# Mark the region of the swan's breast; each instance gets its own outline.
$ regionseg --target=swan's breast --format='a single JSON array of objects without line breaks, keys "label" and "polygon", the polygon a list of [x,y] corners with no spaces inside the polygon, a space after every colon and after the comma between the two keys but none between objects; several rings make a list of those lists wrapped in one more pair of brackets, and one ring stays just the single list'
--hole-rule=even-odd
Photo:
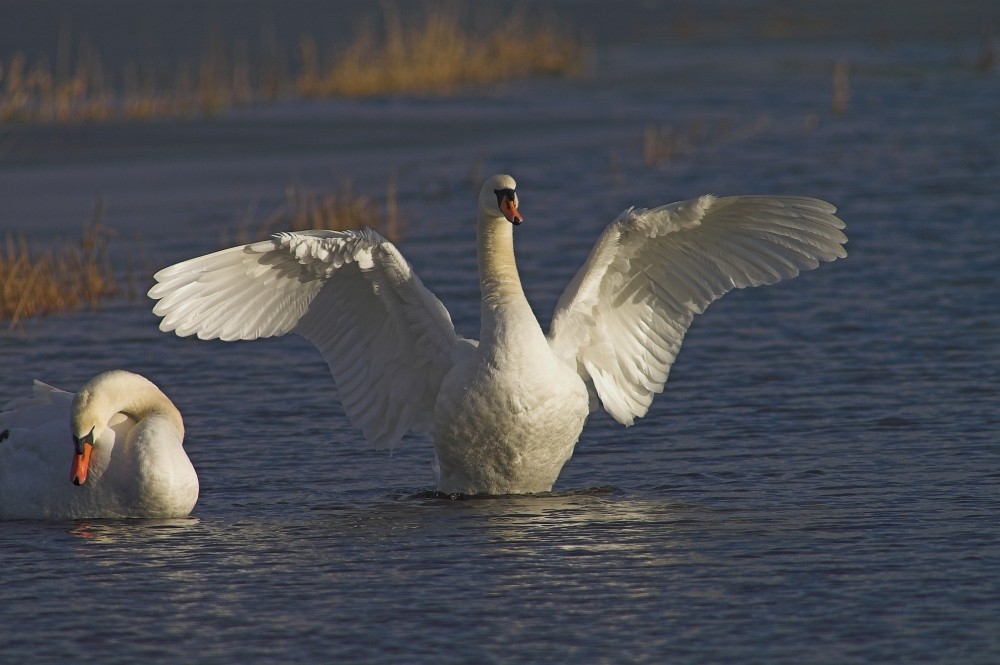
[{"label": "swan's breast", "polygon": [[589,411],[589,400],[586,388],[579,375],[547,351],[543,354],[515,353],[509,357],[478,353],[456,367],[445,377],[435,410],[435,444],[441,472],[439,487],[442,491],[470,493],[516,493],[548,491],[565,462],[571,455]]},{"label": "swan's breast", "polygon": [[113,455],[112,464],[115,468],[109,470],[119,482],[118,490],[131,504],[130,510],[146,516],[172,516],[188,514],[196,504],[199,493],[199,483],[197,474],[183,447],[182,435],[168,416],[161,414],[150,414],[128,431],[123,445],[115,446],[118,452]]}]

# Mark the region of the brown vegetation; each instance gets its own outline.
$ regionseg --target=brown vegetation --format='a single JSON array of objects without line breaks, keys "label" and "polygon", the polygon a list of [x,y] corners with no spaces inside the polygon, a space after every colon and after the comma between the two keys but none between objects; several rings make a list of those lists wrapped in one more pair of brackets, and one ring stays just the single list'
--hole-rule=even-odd
[{"label": "brown vegetation", "polygon": [[78,244],[66,244],[58,249],[32,250],[24,238],[8,235],[0,254],[0,321],[8,321],[8,329],[13,328],[24,318],[76,309],[85,306],[95,308],[99,300],[118,293],[118,288],[107,253],[107,240],[105,231],[95,222],[85,233]]},{"label": "brown vegetation", "polygon": [[[477,34],[464,27],[457,13],[444,10],[427,10],[422,19],[406,29],[391,7],[383,15],[384,32],[361,28],[351,43],[334,54],[324,56],[314,37],[305,34],[298,42],[299,65],[287,69],[278,64],[286,61],[278,46],[268,39],[252,48],[245,38],[227,45],[217,36],[203,50],[196,65],[175,64],[169,72],[160,67],[129,63],[120,71],[108,71],[97,49],[87,39],[80,39],[73,58],[69,32],[60,33],[56,73],[46,61],[32,62],[21,52],[0,59],[0,122],[82,122],[121,119],[134,120],[212,114],[231,107],[297,97],[368,96],[384,94],[424,94],[450,91],[462,86],[533,75],[564,75],[581,70],[584,52],[580,43],[550,28],[529,28],[523,21],[507,18],[490,34]],[[249,52],[263,52],[260,65],[250,61]]]},{"label": "brown vegetation", "polygon": [[758,135],[766,130],[771,123],[769,114],[763,114],[739,125],[732,118],[725,116],[715,118],[703,117],[693,118],[680,128],[675,129],[669,125],[646,124],[642,137],[642,154],[644,164],[649,167],[658,168],[668,166],[676,157],[701,149],[709,149],[731,142],[745,140]]},{"label": "brown vegetation", "polygon": [[[102,300],[123,293],[130,295],[137,291],[132,266],[128,268],[125,288],[118,284],[108,253],[108,230],[100,225],[100,201],[93,222],[77,244],[63,243],[55,248],[38,249],[30,247],[24,236],[7,235],[0,249],[0,322],[5,322],[9,331],[25,319],[88,307],[94,310]],[[243,243],[266,237],[278,231],[319,229],[342,230],[370,227],[392,241],[400,237],[402,226],[397,204],[395,179],[387,184],[384,205],[373,196],[355,195],[350,181],[344,182],[337,193],[322,192],[292,185],[287,188],[285,201],[262,222],[255,232],[251,232],[252,218],[245,221],[236,242]]]},{"label": "brown vegetation", "polygon": [[583,49],[578,43],[552,29],[530,28],[519,18],[508,18],[491,34],[480,37],[467,31],[455,13],[428,13],[419,27],[409,31],[404,29],[397,15],[387,11],[385,18],[385,34],[379,37],[370,30],[362,31],[350,46],[325,66],[321,65],[316,43],[310,36],[300,40],[300,53],[303,69],[297,80],[297,90],[305,96],[367,96],[391,93],[417,94],[449,91],[464,85],[482,84],[531,75],[562,75],[578,71],[582,67]]},{"label": "brown vegetation", "polygon": [[254,223],[250,217],[244,223],[237,242],[248,242],[268,236],[280,231],[299,231],[316,229],[335,230],[359,229],[366,226],[378,232],[389,240],[398,240],[402,231],[402,224],[398,210],[395,181],[391,180],[387,186],[384,207],[380,205],[374,196],[355,195],[350,181],[345,181],[336,193],[313,190],[296,185],[286,187],[284,203],[266,217],[254,233],[250,228]]}]

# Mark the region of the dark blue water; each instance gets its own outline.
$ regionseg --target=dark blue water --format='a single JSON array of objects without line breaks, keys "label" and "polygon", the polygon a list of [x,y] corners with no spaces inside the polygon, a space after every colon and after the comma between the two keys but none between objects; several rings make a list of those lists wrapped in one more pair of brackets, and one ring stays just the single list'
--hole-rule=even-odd
[{"label": "dark blue water", "polygon": [[[958,36],[915,19],[896,38],[817,30],[813,39],[775,39],[759,33],[736,40],[600,42],[589,77],[515,83],[447,98],[292,104],[198,121],[64,128],[0,127],[0,231],[75,238],[100,195],[116,259],[131,264],[138,294],[101,309],[28,322],[0,338],[0,404],[27,391],[34,377],[73,390],[96,372],[118,366],[148,375],[172,397],[186,417],[188,452],[199,472],[203,494],[191,518],[176,521],[8,522],[0,525],[0,662],[306,662],[992,663],[1000,660],[1000,223],[1000,76],[975,68],[981,36],[969,26]],[[271,210],[291,181],[331,190],[350,177],[357,191],[379,193],[395,177],[406,230],[398,245],[450,310],[460,333],[475,336],[479,310],[472,227],[478,180],[498,170],[516,175],[526,222],[516,231],[519,263],[529,297],[543,322],[602,227],[627,205],[654,205],[710,192],[803,194],[832,200],[848,224],[848,258],[777,286],[729,294],[694,322],[666,388],[647,417],[627,430],[596,414],[551,496],[454,501],[434,497],[429,441],[411,439],[392,454],[370,450],[346,421],[319,353],[299,338],[228,344],[180,339],[160,333],[143,294],[156,267],[221,247],[252,205]],[[656,165],[644,164],[641,139],[648,125],[678,137],[678,149]],[[843,117],[831,113],[833,62],[850,62],[850,107]]]}]

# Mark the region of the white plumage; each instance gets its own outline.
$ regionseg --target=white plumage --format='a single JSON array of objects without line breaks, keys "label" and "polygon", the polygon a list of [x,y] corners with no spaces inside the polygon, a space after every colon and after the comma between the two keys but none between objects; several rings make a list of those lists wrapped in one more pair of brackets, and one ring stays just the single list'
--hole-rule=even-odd
[{"label": "white plumage", "polygon": [[521,222],[514,179],[501,174],[486,181],[479,197],[478,248],[482,310],[480,342],[458,337],[445,307],[423,284],[396,248],[373,231],[279,233],[271,239],[185,261],[157,272],[151,292],[162,330],[209,339],[252,339],[295,332],[314,342],[329,365],[349,417],[375,447],[393,447],[407,431],[432,431],[440,470],[437,488],[450,493],[524,493],[550,490],[579,437],[591,405],[601,404],[617,421],[629,425],[646,413],[654,395],[661,392],[692,317],[730,289],[774,283],[845,255],[843,225],[831,204],[811,198],[762,196],[719,198],[711,196],[655,208],[626,210],[602,233],[586,262],[559,299],[548,335],[543,334],[524,296],[513,259],[513,225]]},{"label": "white plumage", "polygon": [[[180,413],[168,398],[148,379],[129,372],[117,370],[96,375],[74,395],[35,380],[32,396],[12,401],[0,414],[0,519],[69,519],[139,517],[160,518],[188,516],[197,501],[199,492],[198,476],[182,447],[184,429]],[[75,439],[93,441],[85,468],[74,463],[77,456]]]}]

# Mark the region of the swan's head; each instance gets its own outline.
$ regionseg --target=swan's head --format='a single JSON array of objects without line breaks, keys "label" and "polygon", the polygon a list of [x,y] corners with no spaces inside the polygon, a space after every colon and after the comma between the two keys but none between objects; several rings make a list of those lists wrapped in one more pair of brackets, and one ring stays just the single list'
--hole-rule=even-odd
[{"label": "swan's head", "polygon": [[484,184],[479,197],[479,212],[481,217],[492,219],[503,218],[515,225],[521,224],[523,218],[518,210],[519,201],[516,191],[516,183],[512,176],[501,174],[490,177]]},{"label": "swan's head", "polygon": [[71,414],[70,426],[74,444],[74,453],[71,472],[71,479],[74,485],[83,485],[86,481],[88,475],[91,455],[95,444],[96,433],[99,427],[103,428],[106,424],[106,417],[102,423],[98,414],[102,411],[102,400],[91,390],[84,388],[74,396]]},{"label": "swan's head", "polygon": [[106,438],[106,433],[112,422],[122,423],[121,417],[126,417],[137,423],[150,415],[157,414],[164,416],[171,421],[179,438],[183,438],[184,429],[181,414],[169,399],[150,381],[144,377],[124,370],[112,370],[97,375],[85,384],[74,397],[71,409],[70,426],[75,448],[71,476],[72,482],[77,485],[83,485],[87,479],[92,450],[100,438],[104,442],[100,445],[113,446]]}]

